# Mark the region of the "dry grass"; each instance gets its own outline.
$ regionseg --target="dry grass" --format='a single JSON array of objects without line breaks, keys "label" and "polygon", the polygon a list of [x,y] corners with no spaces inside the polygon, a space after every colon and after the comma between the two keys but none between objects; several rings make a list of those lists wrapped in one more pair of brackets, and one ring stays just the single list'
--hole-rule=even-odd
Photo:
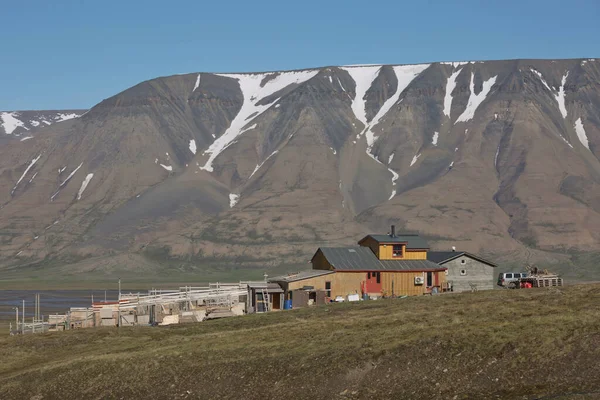
[{"label": "dry grass", "polygon": [[344,304],[213,321],[193,325],[159,328],[143,328],[83,330],[24,337],[1,337],[0,342],[0,383],[2,398],[85,398],[212,398],[250,399],[281,398],[438,398],[443,399],[526,398],[592,398],[600,394],[600,312],[598,306],[600,285],[582,285],[561,289],[537,289],[514,291],[494,291]]}]

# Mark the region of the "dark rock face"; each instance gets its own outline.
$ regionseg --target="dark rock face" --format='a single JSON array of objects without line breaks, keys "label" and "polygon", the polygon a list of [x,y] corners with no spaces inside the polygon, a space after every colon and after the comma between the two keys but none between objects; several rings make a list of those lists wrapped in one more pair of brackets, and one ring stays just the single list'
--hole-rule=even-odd
[{"label": "dark rock face", "polygon": [[40,134],[23,143],[15,140],[0,148],[0,264],[12,266],[44,259],[92,259],[104,254],[145,254],[148,248],[163,249],[168,256],[219,265],[266,266],[303,263],[319,245],[353,244],[359,236],[373,229],[385,231],[389,222],[427,236],[435,248],[455,246],[501,259],[504,255],[549,258],[557,251],[597,252],[600,235],[600,60],[514,60],[434,64],[418,66],[358,66],[253,74],[187,74],[146,81],[99,103],[83,116],[39,129]]}]

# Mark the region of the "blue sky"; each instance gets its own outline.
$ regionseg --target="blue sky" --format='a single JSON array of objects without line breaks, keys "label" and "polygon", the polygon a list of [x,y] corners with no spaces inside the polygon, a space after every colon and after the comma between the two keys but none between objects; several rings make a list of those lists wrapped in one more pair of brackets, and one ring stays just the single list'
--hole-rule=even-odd
[{"label": "blue sky", "polygon": [[3,39],[0,63],[0,110],[86,108],[146,79],[179,73],[200,72],[260,71],[362,63],[387,63],[394,64],[449,60],[474,60],[520,58],[565,58],[600,57],[600,0],[545,1],[511,0],[417,1],[287,0],[221,1],[90,1],[4,0],[0,35]]}]

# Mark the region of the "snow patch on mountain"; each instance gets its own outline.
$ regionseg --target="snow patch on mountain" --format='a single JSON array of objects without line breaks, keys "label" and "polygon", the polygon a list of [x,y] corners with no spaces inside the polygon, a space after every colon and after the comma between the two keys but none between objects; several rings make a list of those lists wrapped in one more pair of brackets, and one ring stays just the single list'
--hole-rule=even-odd
[{"label": "snow patch on mountain", "polygon": [[11,195],[15,192],[16,188],[36,162],[40,159],[41,155],[40,153],[40,155],[31,161],[13,188],[11,192]]},{"label": "snow patch on mountain", "polygon": [[94,175],[93,173],[89,173],[84,179],[78,192],[77,199],[78,200],[80,200],[83,193],[87,187]]},{"label": "snow patch on mountain", "polygon": [[196,143],[194,139],[192,139],[191,141],[190,139],[189,147],[190,151],[194,154],[196,154],[197,150]]},{"label": "snow patch on mountain", "polygon": [[159,164],[161,167],[170,172],[172,172],[173,168],[172,166],[168,166],[163,164]]},{"label": "snow patch on mountain", "polygon": [[54,199],[59,193],[61,189],[75,174],[81,167],[83,165],[83,161],[79,166],[75,168],[59,186],[58,190],[51,196],[50,200],[53,201]]},{"label": "snow patch on mountain", "polygon": [[60,122],[75,118],[77,118],[80,116],[79,114],[71,113],[70,114],[58,113],[54,119],[54,122]]},{"label": "snow patch on mountain", "polygon": [[388,160],[388,164],[392,164],[391,163],[394,157],[394,153],[393,153],[389,156]]},{"label": "snow patch on mountain", "polygon": [[586,148],[590,149],[589,144],[588,138],[582,123],[581,118],[578,118],[575,122],[574,128],[580,141]]},{"label": "snow patch on mountain", "polygon": [[559,109],[564,119],[567,117],[567,112],[565,102],[565,93],[564,89],[568,75],[569,75],[569,71],[567,71],[565,75],[562,78],[558,93],[554,96],[558,103],[559,107]]},{"label": "snow patch on mountain", "polygon": [[18,119],[19,113],[15,112],[2,112],[0,115],[0,120],[2,120],[2,126],[6,134],[12,134],[17,127],[21,127],[28,130],[22,120]]},{"label": "snow patch on mountain", "polygon": [[196,92],[194,91],[199,87],[200,83],[201,74],[198,74],[195,84],[195,85],[192,92]]},{"label": "snow patch on mountain", "polygon": [[550,87],[547,83],[543,76],[540,72],[533,68],[530,68],[531,71],[538,76],[541,81],[548,90],[552,92],[551,88]]},{"label": "snow patch on mountain", "polygon": [[[423,64],[421,65],[414,65],[396,66],[392,68],[397,78],[398,83],[395,93],[386,100],[370,123],[366,126],[365,131],[367,142],[367,151],[369,154],[376,139],[372,130],[398,101],[401,95],[413,80],[429,67],[429,64]],[[363,103],[363,112],[364,110],[364,101]]]},{"label": "snow patch on mountain", "polygon": [[263,164],[273,156],[278,153],[278,150],[276,150],[268,156],[264,161],[257,165],[249,177],[250,178],[261,168]]},{"label": "snow patch on mountain", "polygon": [[471,73],[470,90],[471,93],[469,99],[467,106],[465,110],[458,118],[455,123],[461,122],[465,122],[471,120],[474,116],[477,109],[484,101],[491,90],[492,86],[496,83],[497,75],[488,79],[488,80],[483,82],[481,93],[475,94],[474,73]]},{"label": "snow patch on mountain", "polygon": [[28,136],[26,137],[25,137],[19,140],[22,142],[33,138],[33,136]]},{"label": "snow patch on mountain", "polygon": [[277,99],[267,104],[259,104],[263,99],[292,84],[299,84],[308,80],[315,76],[319,70],[307,70],[305,71],[283,72],[278,74],[273,78],[269,80],[262,87],[261,84],[265,77],[272,75],[271,73],[257,74],[219,74],[217,75],[235,79],[238,81],[243,97],[243,103],[238,113],[231,123],[229,127],[219,138],[215,140],[207,150],[203,152],[203,155],[209,155],[209,158],[201,169],[213,172],[213,163],[217,156],[229,146],[230,146],[237,137],[244,132],[241,130],[280,99]]},{"label": "snow patch on mountain", "polygon": [[434,134],[432,138],[432,144],[435,146],[437,146],[439,134],[440,133],[436,131],[435,133],[434,131]]},{"label": "snow patch on mountain", "polygon": [[29,181],[29,183],[33,183],[32,182],[37,175],[39,173],[37,172],[36,171]]},{"label": "snow patch on mountain", "polygon": [[81,167],[83,165],[83,161],[79,166],[74,169],[60,185],[59,187],[61,187],[65,185],[75,174]]},{"label": "snow patch on mountain", "polygon": [[381,66],[358,66],[354,67],[342,67],[342,69],[349,73],[352,78],[355,82],[355,95],[352,101],[351,107],[356,118],[366,127],[367,123],[366,111],[365,107],[366,103],[364,97],[379,73]]},{"label": "snow patch on mountain", "polygon": [[411,160],[410,167],[411,167],[416,163],[418,159],[421,155],[421,153],[418,154],[414,156],[413,157],[412,162]]},{"label": "snow patch on mountain", "polygon": [[237,194],[231,193],[230,195],[229,193],[230,207],[231,208],[232,208],[239,202],[240,196],[241,195]]},{"label": "snow patch on mountain", "polygon": [[446,88],[444,100],[444,107],[443,111],[444,115],[450,117],[452,100],[453,100],[452,93],[456,86],[456,80],[458,76],[463,69],[461,68],[451,74],[451,75],[448,79],[446,84]]}]

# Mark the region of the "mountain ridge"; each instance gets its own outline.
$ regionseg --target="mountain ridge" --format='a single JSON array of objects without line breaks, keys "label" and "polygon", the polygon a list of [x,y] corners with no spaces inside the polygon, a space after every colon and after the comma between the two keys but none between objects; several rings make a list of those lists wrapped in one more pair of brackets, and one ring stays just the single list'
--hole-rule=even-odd
[{"label": "mountain ridge", "polygon": [[[93,259],[111,249],[115,257],[125,254],[147,257],[149,249],[160,249],[170,260],[186,259],[195,264],[248,267],[296,265],[319,245],[348,243],[369,230],[383,230],[390,222],[432,238],[432,244],[442,249],[453,244],[500,259],[556,261],[568,260],[573,252],[597,252],[600,196],[600,114],[600,63],[592,59],[519,60],[327,67],[275,72],[230,74],[192,73],[147,80],[99,103],[82,117],[52,126],[26,148],[15,144],[0,169],[2,227],[4,255],[0,263],[7,266],[39,260],[76,258]],[[27,210],[30,203],[36,204],[36,211]]]}]

